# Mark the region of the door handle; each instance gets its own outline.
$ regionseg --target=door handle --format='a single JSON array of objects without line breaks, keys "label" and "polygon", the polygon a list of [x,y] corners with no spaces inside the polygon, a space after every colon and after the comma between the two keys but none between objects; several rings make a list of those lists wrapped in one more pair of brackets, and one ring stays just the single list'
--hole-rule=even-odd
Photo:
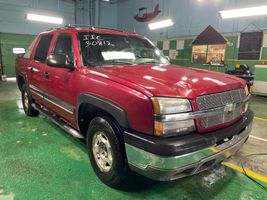
[{"label": "door handle", "polygon": [[34,72],[34,68],[32,67],[30,67],[29,70],[32,74]]},{"label": "door handle", "polygon": [[45,78],[49,78],[49,73],[48,72],[44,72],[44,76]]}]

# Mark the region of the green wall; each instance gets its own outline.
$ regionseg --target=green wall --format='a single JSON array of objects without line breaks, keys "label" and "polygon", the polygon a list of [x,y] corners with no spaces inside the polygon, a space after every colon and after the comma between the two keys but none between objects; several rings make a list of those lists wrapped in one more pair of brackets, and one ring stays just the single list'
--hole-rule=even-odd
[{"label": "green wall", "polygon": [[[171,64],[186,66],[199,68],[213,70],[222,72],[226,71],[224,67],[219,67],[213,66],[209,67],[202,64],[191,63],[191,53],[192,49],[191,47],[191,43],[193,40],[193,38],[181,39],[177,38],[177,39],[170,40],[169,47],[170,45],[170,50],[163,50],[163,54],[167,56],[169,56],[169,51],[172,49],[176,49],[176,46],[177,40],[184,40],[184,49],[178,50],[178,55],[175,59],[171,60]],[[255,70],[254,65],[257,64],[262,64],[263,62],[267,62],[267,48],[262,48],[262,51],[261,60],[238,60],[238,53],[239,49],[237,47],[237,43],[238,37],[236,36],[226,36],[226,37],[228,41],[231,45],[227,45],[226,52],[226,60],[225,62],[228,68],[228,70],[234,69],[235,65],[239,63],[242,64],[248,64],[250,68],[253,72],[253,74]],[[157,42],[157,47],[160,49],[164,48],[163,47],[163,41],[155,41]]]},{"label": "green wall", "polygon": [[17,55],[13,54],[12,49],[16,47],[21,48],[25,48],[26,50],[36,36],[34,35],[18,34],[4,33],[0,33],[0,44],[2,55],[2,59],[4,74],[6,74],[8,78],[9,77],[15,77],[15,64],[16,56]]}]

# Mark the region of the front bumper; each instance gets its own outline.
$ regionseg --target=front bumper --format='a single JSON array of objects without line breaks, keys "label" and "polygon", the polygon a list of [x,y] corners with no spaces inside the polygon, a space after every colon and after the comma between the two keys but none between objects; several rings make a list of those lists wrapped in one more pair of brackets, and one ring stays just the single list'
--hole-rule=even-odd
[{"label": "front bumper", "polygon": [[206,134],[195,133],[190,135],[170,138],[156,138],[152,136],[146,136],[136,133],[132,133],[125,131],[125,146],[128,162],[131,169],[151,179],[163,181],[173,180],[198,173],[207,169],[217,164],[230,157],[238,151],[247,139],[251,130],[253,118],[253,114],[251,111],[247,111],[247,113],[236,123],[226,128]]}]

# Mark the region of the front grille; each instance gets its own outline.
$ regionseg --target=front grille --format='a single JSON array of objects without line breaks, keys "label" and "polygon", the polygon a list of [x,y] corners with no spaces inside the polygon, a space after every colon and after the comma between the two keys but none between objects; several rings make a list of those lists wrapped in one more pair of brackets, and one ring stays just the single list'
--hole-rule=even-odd
[{"label": "front grille", "polygon": [[199,110],[202,111],[214,108],[223,107],[227,105],[228,104],[236,104],[236,105],[235,109],[231,112],[223,112],[217,115],[213,116],[207,117],[200,119],[201,125],[203,128],[207,128],[226,123],[235,119],[241,115],[245,106],[240,103],[244,100],[245,96],[245,92],[244,89],[235,89],[237,90],[233,90],[225,92],[211,94],[198,97],[196,99],[198,107]]}]

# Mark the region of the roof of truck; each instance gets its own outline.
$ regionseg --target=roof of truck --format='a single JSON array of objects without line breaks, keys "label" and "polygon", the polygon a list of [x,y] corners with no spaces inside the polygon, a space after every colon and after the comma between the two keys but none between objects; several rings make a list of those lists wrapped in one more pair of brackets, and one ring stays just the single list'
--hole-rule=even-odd
[{"label": "roof of truck", "polygon": [[42,33],[44,33],[58,31],[62,31],[62,30],[66,31],[66,30],[70,31],[81,32],[88,31],[92,32],[105,33],[113,34],[126,35],[131,36],[144,37],[140,35],[135,33],[132,33],[117,29],[105,27],[92,26],[88,25],[81,25],[73,24],[69,24],[62,27],[54,28],[52,28]]}]

